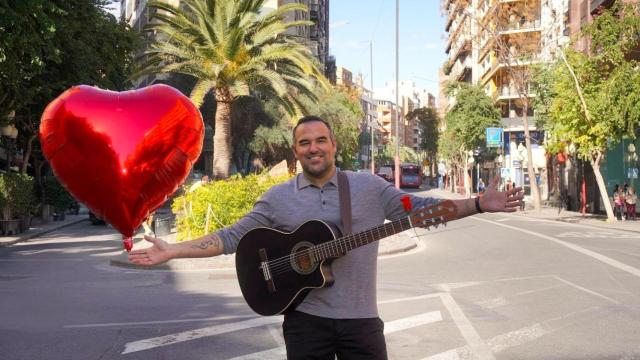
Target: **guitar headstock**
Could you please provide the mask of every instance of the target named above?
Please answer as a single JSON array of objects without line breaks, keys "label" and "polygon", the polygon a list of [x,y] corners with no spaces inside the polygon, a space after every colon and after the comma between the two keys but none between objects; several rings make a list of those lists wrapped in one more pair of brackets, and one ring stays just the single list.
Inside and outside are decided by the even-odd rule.
[{"label": "guitar headstock", "polygon": [[447,200],[428,207],[418,209],[412,213],[409,217],[412,225],[416,227],[430,228],[432,226],[436,227],[441,224],[445,224],[449,221],[453,220],[457,218],[457,207],[451,200]]}]

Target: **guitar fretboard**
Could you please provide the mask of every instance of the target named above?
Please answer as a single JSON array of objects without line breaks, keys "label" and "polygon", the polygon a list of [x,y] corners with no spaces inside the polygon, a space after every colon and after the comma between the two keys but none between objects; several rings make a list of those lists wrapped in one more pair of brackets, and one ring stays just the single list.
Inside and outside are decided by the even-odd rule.
[{"label": "guitar fretboard", "polygon": [[354,249],[393,235],[412,228],[409,217],[404,218],[380,225],[365,231],[339,238],[335,240],[327,242],[315,246],[311,249],[316,261],[320,261],[341,256]]}]

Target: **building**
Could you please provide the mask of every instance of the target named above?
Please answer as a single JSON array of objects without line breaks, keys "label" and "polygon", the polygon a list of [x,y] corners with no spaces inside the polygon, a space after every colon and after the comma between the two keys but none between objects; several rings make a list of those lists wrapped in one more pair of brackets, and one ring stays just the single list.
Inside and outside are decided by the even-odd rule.
[{"label": "building", "polygon": [[[335,78],[331,72],[335,70],[335,60],[329,56],[329,0],[267,0],[263,5],[263,12],[274,10],[285,4],[294,2],[305,4],[308,8],[308,12],[299,11],[295,11],[289,14],[287,20],[291,21],[308,20],[314,23],[312,25],[302,26],[297,26],[287,30],[287,34],[295,36],[301,40],[311,51],[321,64],[321,68],[329,79]],[[142,32],[153,16],[153,9],[148,8],[148,0],[120,0],[120,13],[121,19],[125,20],[135,31]],[[142,87],[154,83],[157,79],[155,75],[150,75],[138,83],[135,87]],[[180,5],[180,0],[162,0],[175,6]]]},{"label": "building", "polygon": [[351,71],[343,67],[337,65],[336,70],[336,85],[341,86],[349,87],[353,87],[354,85],[353,79],[353,75]]},{"label": "building", "polygon": [[[510,169],[509,176],[516,185],[524,185],[525,192],[529,192],[529,180],[526,171],[526,154],[523,119],[527,117],[533,155],[533,165],[543,200],[548,196],[547,167],[544,146],[544,134],[536,129],[534,112],[531,106],[526,106],[535,95],[530,90],[531,70],[533,64],[552,60],[559,45],[565,42],[566,26],[564,15],[568,9],[568,0],[443,0],[442,5],[448,15],[444,25],[448,35],[446,51],[449,57],[444,67],[442,79],[446,78],[481,86],[500,109],[502,126],[504,130],[502,167]],[[487,178],[495,165],[493,162],[485,162],[482,171]],[[448,108],[455,103],[455,99],[446,98]]]},{"label": "building", "polygon": [[[308,20],[314,23],[312,25],[304,26],[297,26],[288,30],[286,33],[293,35],[301,39],[309,48],[322,65],[323,71],[327,74],[329,58],[329,0],[277,0],[277,5],[281,6],[288,3],[300,3],[305,4],[308,8],[308,12],[298,11],[289,14],[287,19],[291,21]],[[270,1],[272,7],[276,1]],[[328,74],[326,78],[331,78]]]},{"label": "building", "polygon": [[[435,107],[435,96],[429,93],[427,90],[417,87],[413,81],[400,81],[398,85],[398,99],[400,103],[400,127],[404,130],[400,131],[401,143],[417,152],[420,151],[421,136],[417,119],[413,118],[408,118],[407,115],[412,111],[422,107]],[[375,97],[380,100],[395,104],[396,98],[396,90],[395,83],[385,83],[384,87],[375,89]],[[379,110],[379,117],[383,118]],[[395,136],[395,128],[392,136]]]}]

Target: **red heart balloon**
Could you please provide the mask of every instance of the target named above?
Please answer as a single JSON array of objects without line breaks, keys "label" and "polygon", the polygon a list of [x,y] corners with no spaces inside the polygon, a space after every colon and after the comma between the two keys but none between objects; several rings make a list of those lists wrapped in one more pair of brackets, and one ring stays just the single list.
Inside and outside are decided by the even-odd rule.
[{"label": "red heart balloon", "polygon": [[204,130],[201,114],[188,98],[172,87],[165,85],[154,85],[133,91],[119,92],[108,91],[82,85],[69,89],[49,104],[42,115],[40,130],[40,137],[44,154],[56,175],[74,197],[88,207],[92,212],[112,225],[126,237],[131,237],[146,217],[160,206],[184,181],[202,149]]}]

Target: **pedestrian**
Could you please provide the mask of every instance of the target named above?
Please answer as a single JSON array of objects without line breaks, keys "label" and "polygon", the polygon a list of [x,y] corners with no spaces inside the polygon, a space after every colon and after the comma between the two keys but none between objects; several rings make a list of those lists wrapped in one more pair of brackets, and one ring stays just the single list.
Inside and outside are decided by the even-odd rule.
[{"label": "pedestrian", "polygon": [[513,184],[511,179],[509,178],[506,183],[505,187],[505,191],[508,191],[512,189],[513,188]]},{"label": "pedestrian", "polygon": [[479,194],[483,193],[485,189],[485,185],[482,179],[483,178],[479,178],[477,186],[477,190],[478,194]]},{"label": "pedestrian", "polygon": [[627,220],[632,220],[630,219],[636,220],[636,211],[637,195],[633,187],[629,187],[627,195],[625,197]]},{"label": "pedestrian", "polygon": [[614,217],[615,215],[617,220],[622,220],[623,205],[624,197],[622,191],[622,190],[619,185],[620,184],[616,184],[613,191],[614,207]]},{"label": "pedestrian", "polygon": [[189,188],[189,192],[193,192],[194,191],[200,187],[209,183],[209,176],[207,175],[203,175],[200,180],[196,182]]},{"label": "pedestrian", "polygon": [[[252,228],[267,227],[290,233],[307,220],[318,219],[338,225],[342,224],[340,216],[338,174],[335,164],[337,145],[329,124],[319,117],[309,115],[299,120],[293,131],[293,152],[303,169],[302,173],[287,182],[272,187],[255,204],[253,210],[234,224],[216,232],[191,241],[169,244],[161,239],[145,236],[146,240],[154,244],[150,248],[131,251],[128,258],[133,264],[150,266],[163,263],[173,258],[210,257],[234,252],[242,236]],[[288,359],[362,359],[387,359],[386,345],[383,333],[384,324],[378,316],[376,300],[376,271],[378,243],[373,242],[335,259],[332,263],[334,282],[332,286],[311,290],[299,305],[284,316],[283,330]],[[437,198],[419,197],[402,192],[383,179],[370,173],[346,171],[350,192],[353,232],[361,232],[383,223],[385,219],[398,219],[406,215],[401,199],[408,196],[414,209],[439,203]],[[492,179],[482,198],[452,200],[457,207],[456,219],[482,212],[515,212],[522,199],[521,188],[515,188],[507,192],[499,192],[497,188],[499,177]]]}]

